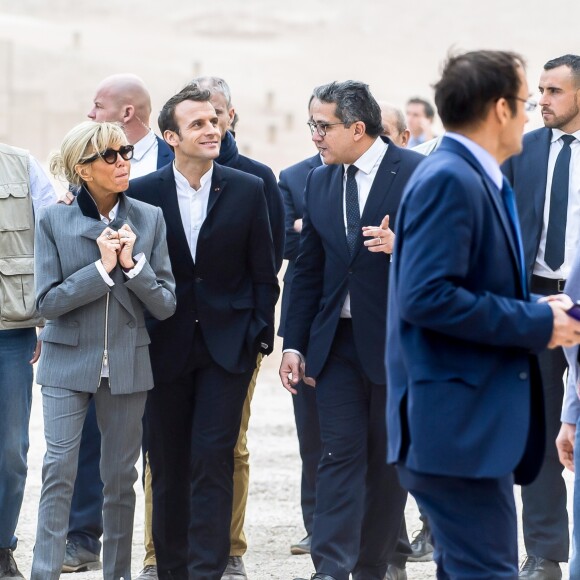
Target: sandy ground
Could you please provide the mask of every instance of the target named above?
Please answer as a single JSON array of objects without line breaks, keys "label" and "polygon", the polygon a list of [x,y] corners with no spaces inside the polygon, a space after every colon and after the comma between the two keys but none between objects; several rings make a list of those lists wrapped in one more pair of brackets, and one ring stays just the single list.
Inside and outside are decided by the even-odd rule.
[{"label": "sandy ground", "polygon": [[[250,580],[290,580],[296,576],[308,577],[312,571],[310,556],[290,556],[289,545],[304,535],[299,504],[300,463],[290,396],[281,386],[276,372],[280,358],[279,349],[263,363],[254,398],[248,443],[251,450],[251,482],[246,523],[249,548],[244,560]],[[30,571],[41,479],[41,467],[45,446],[42,431],[42,414],[40,389],[36,385],[31,424],[31,446],[29,456],[29,475],[18,529],[19,545],[16,556],[20,569],[27,578]],[[138,482],[133,557],[133,575],[138,575],[143,557],[143,494]],[[435,578],[435,566],[431,563],[414,563],[407,566],[409,580],[426,580]],[[420,527],[415,502],[410,498],[406,512],[409,534]],[[96,580],[102,577],[99,571],[63,576],[69,580]],[[570,501],[572,496],[572,476],[568,472],[566,476]],[[520,556],[524,557],[522,542],[520,540]],[[519,505],[519,491],[515,489]]]}]

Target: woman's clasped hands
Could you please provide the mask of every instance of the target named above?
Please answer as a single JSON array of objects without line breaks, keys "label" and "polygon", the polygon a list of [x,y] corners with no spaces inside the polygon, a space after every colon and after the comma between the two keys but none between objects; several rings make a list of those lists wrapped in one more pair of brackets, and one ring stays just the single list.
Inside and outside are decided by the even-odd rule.
[{"label": "woman's clasped hands", "polygon": [[107,273],[110,273],[118,263],[125,270],[132,269],[135,265],[133,258],[133,250],[136,240],[136,236],[128,224],[125,224],[117,231],[107,226],[96,240],[101,254],[101,261]]}]

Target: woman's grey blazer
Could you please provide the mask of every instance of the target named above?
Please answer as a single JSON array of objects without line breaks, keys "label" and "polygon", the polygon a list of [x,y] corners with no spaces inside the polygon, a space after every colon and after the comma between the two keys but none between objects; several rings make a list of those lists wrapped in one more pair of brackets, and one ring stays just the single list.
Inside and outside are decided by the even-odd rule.
[{"label": "woman's grey blazer", "polygon": [[171,317],[176,308],[175,285],[167,249],[165,223],[161,209],[120,195],[117,216],[109,227],[117,231],[126,222],[137,236],[133,254],[145,253],[146,262],[142,270],[133,278],[127,278],[118,264],[110,274],[115,286],[109,287],[94,264],[101,257],[96,240],[105,228],[94,202],[86,190],[82,188],[72,205],[57,204],[43,208],[38,214],[35,236],[35,276],[37,309],[48,322],[38,337],[43,343],[36,379],[38,384],[86,392],[96,392],[99,385],[105,346],[105,327],[107,331],[110,389],[113,394],[125,394],[152,389],[153,383],[148,346],[150,340],[144,323],[144,308],[154,317],[161,320]]}]

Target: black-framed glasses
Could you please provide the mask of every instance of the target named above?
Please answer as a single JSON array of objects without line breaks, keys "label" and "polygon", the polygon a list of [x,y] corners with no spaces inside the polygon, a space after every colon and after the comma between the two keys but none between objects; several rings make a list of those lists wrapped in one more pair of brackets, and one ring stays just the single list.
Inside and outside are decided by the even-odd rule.
[{"label": "black-framed glasses", "polygon": [[535,100],[531,98],[525,99],[520,97],[514,96],[509,96],[511,97],[506,97],[506,99],[512,99],[520,101],[524,103],[524,110],[527,112],[532,112],[537,108],[538,104]]},{"label": "black-framed glasses", "polygon": [[316,130],[319,136],[322,137],[326,136],[327,131],[328,127],[339,125],[344,125],[346,122],[326,123],[317,123],[310,121],[306,123],[310,129],[312,135],[314,135],[314,131]]},{"label": "black-framed glasses", "polygon": [[104,152],[99,152],[81,162],[81,164],[87,164],[95,161],[100,158],[104,160],[106,163],[111,165],[116,163],[119,154],[123,160],[128,161],[133,158],[134,150],[134,145],[125,145],[116,150],[112,148],[107,148]]}]

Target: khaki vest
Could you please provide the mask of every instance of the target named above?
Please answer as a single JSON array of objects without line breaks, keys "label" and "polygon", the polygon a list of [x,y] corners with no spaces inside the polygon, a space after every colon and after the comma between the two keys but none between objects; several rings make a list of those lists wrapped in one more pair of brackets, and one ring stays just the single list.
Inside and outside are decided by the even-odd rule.
[{"label": "khaki vest", "polygon": [[31,327],[43,324],[35,309],[34,270],[34,216],[30,188],[30,182],[28,168],[28,153],[24,150],[0,144],[0,330]]}]

